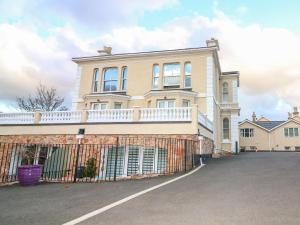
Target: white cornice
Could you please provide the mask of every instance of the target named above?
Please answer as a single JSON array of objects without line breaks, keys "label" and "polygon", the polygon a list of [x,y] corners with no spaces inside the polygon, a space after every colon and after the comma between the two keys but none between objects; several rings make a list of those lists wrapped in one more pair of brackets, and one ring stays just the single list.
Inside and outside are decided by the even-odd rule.
[{"label": "white cornice", "polygon": [[112,94],[97,93],[93,93],[91,94],[85,95],[85,97],[94,98],[101,97],[101,98],[105,97],[106,98],[116,98],[121,99],[128,100],[132,97],[126,95],[116,94],[110,93]]},{"label": "white cornice", "polygon": [[195,48],[177,49],[173,50],[155,51],[147,52],[127,53],[122,54],[104,55],[85,57],[80,57],[72,58],[72,61],[76,63],[82,62],[97,61],[114,60],[128,58],[141,57],[160,56],[168,55],[181,54],[190,54],[204,52],[211,51],[215,51],[215,47],[204,47],[200,48]]},{"label": "white cornice", "polygon": [[154,96],[171,95],[179,95],[192,97],[196,97],[197,95],[197,93],[195,92],[180,90],[162,90],[160,91],[151,91],[145,94],[144,97]]}]

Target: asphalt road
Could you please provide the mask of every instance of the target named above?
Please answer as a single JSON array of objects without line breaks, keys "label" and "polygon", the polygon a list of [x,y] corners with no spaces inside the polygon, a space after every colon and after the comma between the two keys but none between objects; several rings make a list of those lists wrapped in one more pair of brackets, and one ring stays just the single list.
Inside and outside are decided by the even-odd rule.
[{"label": "asphalt road", "polygon": [[[192,175],[148,193],[82,222],[81,225],[96,225],[100,224],[111,225],[119,224],[124,225],[186,224],[229,225],[295,225],[300,224],[300,153],[244,153],[239,156],[209,161],[207,165]],[[162,177],[153,179],[97,184],[61,184],[41,185],[29,188],[24,188],[17,186],[0,188],[0,224],[6,225],[23,224],[41,225],[48,224],[61,224],[139,191],[173,178],[174,177]]]}]

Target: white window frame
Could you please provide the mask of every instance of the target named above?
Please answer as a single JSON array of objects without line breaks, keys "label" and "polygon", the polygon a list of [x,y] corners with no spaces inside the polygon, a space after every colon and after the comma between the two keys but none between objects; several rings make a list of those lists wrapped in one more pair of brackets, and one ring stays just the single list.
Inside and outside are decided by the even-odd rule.
[{"label": "white window frame", "polygon": [[[122,109],[123,108],[123,104],[120,102],[114,102],[114,109]],[[116,108],[116,105],[120,105],[120,108]]]},{"label": "white window frame", "polygon": [[[252,128],[244,128],[240,129],[240,136],[243,138],[253,138],[254,136],[254,129]],[[246,133],[248,133],[248,136],[246,136]]]},{"label": "white window frame", "polygon": [[[184,65],[184,87],[187,88],[191,88],[192,86],[191,76],[192,72],[191,72],[187,72],[186,68],[188,64],[189,66],[190,64],[191,70],[192,71],[192,67],[191,62],[186,62]],[[186,78],[189,78],[190,82],[190,86],[187,86],[186,83]]]},{"label": "white window frame", "polygon": [[299,129],[297,128],[287,127],[289,128],[284,128],[284,136],[287,138],[299,137]]},{"label": "white window frame", "polygon": [[[122,67],[122,75],[121,73],[122,77],[121,84],[121,89],[122,91],[126,91],[127,87],[127,80],[128,72],[128,68],[129,67],[126,66]],[[124,72],[126,71],[126,76]]]},{"label": "white window frame", "polygon": [[93,74],[92,88],[92,92],[95,93],[99,92],[100,91],[99,78],[100,80],[99,72],[99,68],[95,68]]},{"label": "white window frame", "polygon": [[[229,118],[223,118],[222,123],[222,132],[223,140],[230,140],[230,122]],[[224,121],[227,120],[228,120],[228,128],[224,128]],[[228,137],[225,137],[225,130],[227,132],[228,130]]]},{"label": "white window frame", "polygon": [[227,82],[223,82],[222,87],[222,102],[228,102],[229,96],[229,91],[228,87],[229,89],[228,85],[229,86]]},{"label": "white window frame", "polygon": [[[182,101],[182,107],[190,107],[191,105],[190,100],[184,99]],[[187,104],[187,106],[183,106],[185,105],[186,102]]]},{"label": "white window frame", "polygon": [[[118,67],[108,67],[103,69],[103,73],[102,90],[104,92],[117,92],[118,90],[118,75],[119,77]],[[113,69],[117,70],[117,79],[115,79],[105,80],[105,74],[107,70],[110,70],[108,69]],[[111,90],[112,85],[110,85],[110,90],[105,90],[105,83],[108,82],[116,82],[116,90]]]},{"label": "white window frame", "polygon": [[[159,64],[154,64],[152,70],[152,89],[159,89],[159,83],[160,69]],[[158,71],[156,74],[155,69],[156,67],[158,70]],[[157,85],[156,83],[157,81]]]},{"label": "white window frame", "polygon": [[[102,110],[108,109],[108,103],[104,102],[100,103],[101,102],[95,102],[97,103],[92,103],[91,106],[91,110]],[[100,108],[96,109],[95,105],[96,106],[97,104],[99,107]],[[103,107],[104,106],[106,107]]]},{"label": "white window frame", "polygon": [[[175,108],[176,106],[176,101],[171,99],[167,100],[157,100],[157,108]],[[162,103],[164,103],[164,107],[160,107],[160,103],[164,102]],[[172,102],[173,106],[170,107],[170,103]]]},{"label": "white window frame", "polygon": [[[181,64],[178,62],[173,62],[171,63],[167,63],[163,64],[163,85],[167,87],[172,86],[180,86],[180,82],[181,70]],[[166,78],[170,77],[168,78],[173,77],[178,77],[178,84],[174,85],[170,84],[171,85],[166,85],[165,81],[165,77]],[[174,72],[174,69],[171,74],[166,74],[166,67],[171,65],[175,65],[179,67],[179,68],[178,72]]]}]

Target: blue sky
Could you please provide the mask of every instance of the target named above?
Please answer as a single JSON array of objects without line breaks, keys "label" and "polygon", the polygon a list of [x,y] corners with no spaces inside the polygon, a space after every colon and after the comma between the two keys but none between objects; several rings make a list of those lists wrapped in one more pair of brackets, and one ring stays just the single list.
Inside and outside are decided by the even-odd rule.
[{"label": "blue sky", "polygon": [[248,0],[244,1],[234,0],[221,0],[217,1],[205,0],[192,1],[168,0],[121,0],[101,1],[97,0],[81,1],[67,0],[63,1],[55,0],[40,0],[36,1],[16,0],[1,0],[0,5],[0,87],[0,111],[15,111],[15,96],[30,94],[35,86],[40,82],[56,87],[61,94],[66,96],[67,105],[71,104],[76,73],[76,65],[70,61],[70,57],[96,54],[96,50],[105,45],[111,45],[114,52],[129,52],[203,46],[208,38],[214,37],[218,39],[221,47],[220,56],[223,70],[239,70],[241,74],[240,103],[242,108],[241,119],[251,116],[251,111],[256,111],[257,115],[263,115],[272,119],[285,119],[292,106],[299,106],[300,92],[298,88],[300,84],[300,68],[298,61],[300,57],[300,29],[297,23],[300,19],[299,9],[300,1],[268,1]]}]

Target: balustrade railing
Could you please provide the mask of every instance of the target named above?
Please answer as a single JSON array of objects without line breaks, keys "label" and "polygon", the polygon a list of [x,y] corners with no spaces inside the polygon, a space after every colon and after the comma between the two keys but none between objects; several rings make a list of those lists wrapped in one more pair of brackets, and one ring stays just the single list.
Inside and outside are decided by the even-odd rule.
[{"label": "balustrade railing", "polygon": [[40,123],[76,123],[81,121],[81,117],[82,111],[52,111],[50,112],[42,112],[41,114],[41,118]]},{"label": "balustrade railing", "polygon": [[88,115],[87,122],[129,122],[133,121],[133,109],[108,109],[104,110],[92,110],[88,111]]},{"label": "balustrade railing", "polygon": [[30,112],[26,112],[24,113],[0,113],[0,124],[30,124],[34,123],[34,113]]},{"label": "balustrade railing", "polygon": [[0,124],[31,124],[38,123],[42,124],[61,123],[72,123],[89,122],[87,123],[96,122],[112,122],[110,123],[141,121],[192,121],[192,107],[182,107],[180,108],[157,108],[115,109],[96,110],[80,111],[59,111],[28,113],[0,113]]},{"label": "balustrade railing", "polygon": [[140,121],[190,121],[191,119],[191,108],[189,107],[184,107],[180,108],[148,108],[140,109]]}]

